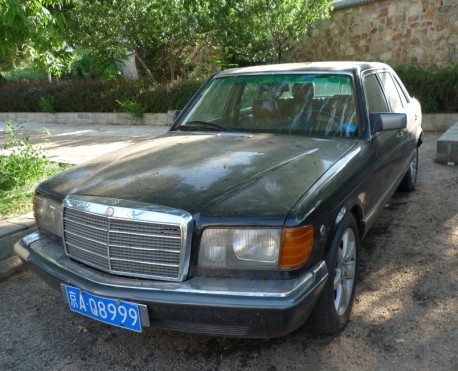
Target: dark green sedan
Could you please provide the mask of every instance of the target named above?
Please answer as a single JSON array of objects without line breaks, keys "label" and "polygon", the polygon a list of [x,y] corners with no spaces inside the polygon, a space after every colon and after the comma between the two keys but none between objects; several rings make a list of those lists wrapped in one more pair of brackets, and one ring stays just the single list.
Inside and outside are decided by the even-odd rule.
[{"label": "dark green sedan", "polygon": [[307,319],[311,328],[320,333],[333,334],[344,328],[350,318],[357,280],[360,242],[386,203],[398,188],[410,191],[415,188],[418,164],[418,148],[421,143],[421,107],[416,99],[411,97],[393,70],[385,64],[360,62],[302,63],[230,69],[217,74],[207,81],[182,111],[167,134],[101,158],[45,181],[36,190],[35,209],[38,231],[16,243],[15,252],[52,286],[59,290],[72,311],[112,325],[139,332],[147,326],[221,336],[258,337],[283,336],[302,326]]}]

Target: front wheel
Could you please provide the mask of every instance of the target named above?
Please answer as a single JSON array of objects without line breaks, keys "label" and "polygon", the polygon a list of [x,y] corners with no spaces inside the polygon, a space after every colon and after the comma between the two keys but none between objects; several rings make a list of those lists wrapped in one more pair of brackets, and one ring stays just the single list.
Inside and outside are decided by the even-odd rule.
[{"label": "front wheel", "polygon": [[417,174],[418,170],[418,159],[419,153],[418,148],[417,146],[416,151],[414,157],[410,164],[409,168],[402,181],[399,187],[400,190],[407,191],[414,191],[416,187]]},{"label": "front wheel", "polygon": [[325,260],[328,268],[329,277],[327,282],[309,319],[310,325],[315,332],[322,334],[334,334],[340,331],[345,327],[349,320],[355,295],[356,281],[358,272],[359,252],[359,237],[357,224],[355,218],[351,213],[347,213],[341,222],[337,230]]}]

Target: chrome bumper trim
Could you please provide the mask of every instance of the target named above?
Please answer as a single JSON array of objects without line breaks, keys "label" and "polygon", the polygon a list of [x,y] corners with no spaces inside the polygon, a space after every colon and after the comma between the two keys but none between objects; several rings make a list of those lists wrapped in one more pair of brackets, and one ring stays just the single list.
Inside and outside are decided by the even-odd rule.
[{"label": "chrome bumper trim", "polygon": [[283,280],[262,280],[206,277],[195,277],[183,282],[157,281],[153,280],[132,278],[118,276],[96,270],[67,258],[62,245],[44,236],[37,240],[36,236],[32,239],[27,237],[22,240],[23,246],[20,242],[15,245],[16,253],[23,259],[27,261],[31,253],[36,254],[42,259],[43,263],[52,265],[53,271],[59,270],[64,275],[81,277],[88,281],[102,286],[123,289],[130,289],[161,293],[170,292],[187,295],[200,295],[208,297],[231,298],[242,298],[278,300],[298,300],[316,283],[318,276],[325,280],[328,274],[326,265],[323,260],[302,275],[295,279]]}]

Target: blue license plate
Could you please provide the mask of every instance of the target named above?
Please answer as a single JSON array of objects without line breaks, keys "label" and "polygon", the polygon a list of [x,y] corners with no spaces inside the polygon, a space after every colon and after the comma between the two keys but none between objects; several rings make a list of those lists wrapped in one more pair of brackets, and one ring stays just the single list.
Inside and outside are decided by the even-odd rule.
[{"label": "blue license plate", "polygon": [[139,305],[134,303],[115,299],[100,297],[71,286],[64,285],[65,291],[70,309],[75,312],[79,313],[99,321],[112,325],[138,332],[142,332],[142,326]]}]

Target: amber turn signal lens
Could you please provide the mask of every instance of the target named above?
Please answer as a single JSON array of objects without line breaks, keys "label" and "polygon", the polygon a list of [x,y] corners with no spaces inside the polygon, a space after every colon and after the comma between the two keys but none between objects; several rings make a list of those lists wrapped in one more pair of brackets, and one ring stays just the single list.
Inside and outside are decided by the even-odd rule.
[{"label": "amber turn signal lens", "polygon": [[304,226],[306,227],[290,228],[283,228],[279,266],[280,269],[295,269],[301,267],[309,258],[313,249],[314,239],[314,226]]}]

